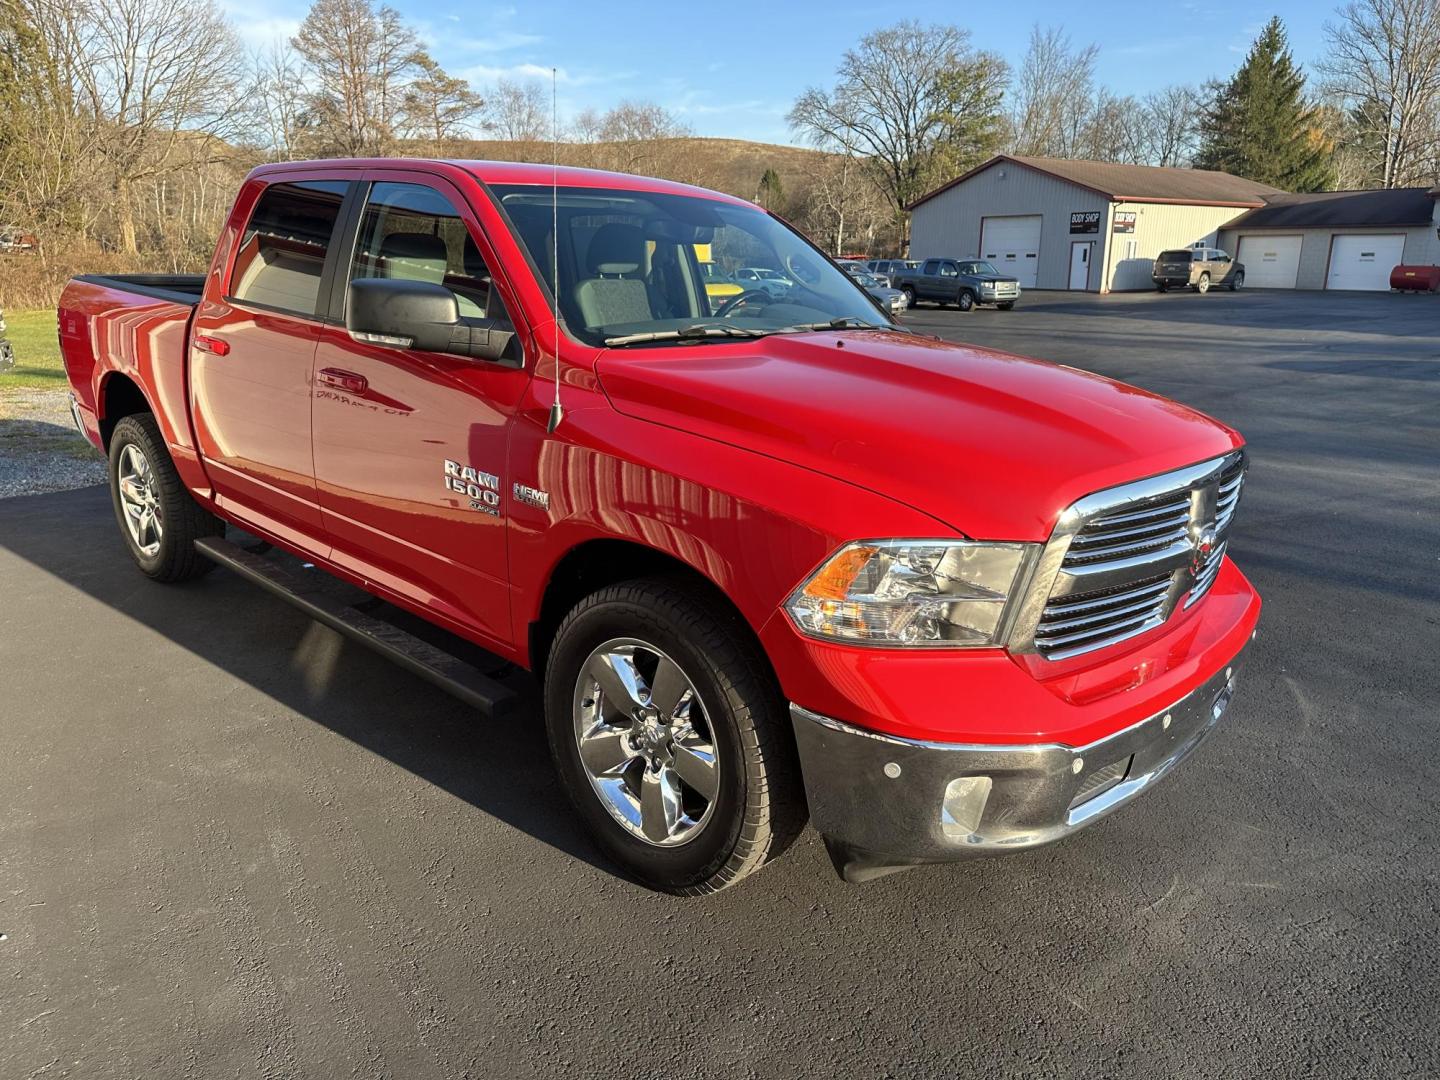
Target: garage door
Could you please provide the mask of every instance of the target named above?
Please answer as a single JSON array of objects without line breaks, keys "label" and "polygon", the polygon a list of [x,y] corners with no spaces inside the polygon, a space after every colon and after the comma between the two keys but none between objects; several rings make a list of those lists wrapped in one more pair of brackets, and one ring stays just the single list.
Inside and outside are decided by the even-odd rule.
[{"label": "garage door", "polygon": [[1405,235],[1374,234],[1370,235],[1337,235],[1332,238],[1329,269],[1326,282],[1326,289],[1383,291],[1388,289],[1391,270],[1403,261]]},{"label": "garage door", "polygon": [[1297,236],[1246,236],[1241,238],[1236,258],[1244,267],[1246,287],[1292,289],[1296,286],[1303,237]]},{"label": "garage door", "polygon": [[1042,218],[1039,214],[1022,216],[986,217],[982,221],[981,240],[981,256],[992,263],[1001,273],[1017,277],[1022,287],[1036,287]]}]

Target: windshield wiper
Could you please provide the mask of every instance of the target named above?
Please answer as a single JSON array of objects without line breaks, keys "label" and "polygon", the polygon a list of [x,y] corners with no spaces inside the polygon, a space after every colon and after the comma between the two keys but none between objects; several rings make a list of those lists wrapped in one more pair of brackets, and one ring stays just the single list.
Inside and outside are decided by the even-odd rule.
[{"label": "windshield wiper", "polygon": [[605,339],[605,345],[614,347],[651,342],[698,339],[717,337],[728,337],[747,338],[762,337],[778,331],[773,330],[752,328],[726,324],[696,324],[677,329],[635,333]]},{"label": "windshield wiper", "polygon": [[877,324],[868,322],[857,317],[848,316],[836,318],[825,322],[817,322],[791,325],[784,328],[783,332],[800,332],[822,330],[856,329],[865,330],[891,330],[903,332],[910,332],[906,329],[894,324]]}]

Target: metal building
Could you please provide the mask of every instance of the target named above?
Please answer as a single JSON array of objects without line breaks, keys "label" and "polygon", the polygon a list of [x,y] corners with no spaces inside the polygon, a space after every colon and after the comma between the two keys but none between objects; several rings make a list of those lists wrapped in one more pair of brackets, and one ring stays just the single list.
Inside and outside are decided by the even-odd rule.
[{"label": "metal building", "polygon": [[1246,266],[1247,286],[1311,289],[1388,290],[1390,273],[1395,265],[1440,265],[1440,189],[1410,188],[1399,189],[1278,195],[1268,198],[1265,206],[1244,214],[1221,229],[1219,244]]},{"label": "metal building", "polygon": [[[911,258],[980,257],[1020,279],[1022,287],[1099,292],[1153,288],[1149,271],[1161,250],[1199,246],[1220,246],[1246,264],[1246,286],[1293,288],[1384,288],[1395,263],[1440,264],[1440,215],[1434,191],[1294,194],[1222,172],[1000,155],[912,203]],[[1377,268],[1391,258],[1380,284]]]}]

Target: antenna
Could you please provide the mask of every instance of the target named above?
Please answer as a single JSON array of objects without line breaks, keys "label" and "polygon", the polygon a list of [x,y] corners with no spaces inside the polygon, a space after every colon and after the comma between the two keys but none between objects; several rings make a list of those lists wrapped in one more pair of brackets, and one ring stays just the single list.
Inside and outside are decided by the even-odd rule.
[{"label": "antenna", "polygon": [[553,434],[564,418],[564,410],[560,400],[561,384],[560,344],[562,339],[559,308],[560,270],[558,258],[558,138],[557,69],[552,66],[552,292],[554,328],[554,394],[546,431]]}]

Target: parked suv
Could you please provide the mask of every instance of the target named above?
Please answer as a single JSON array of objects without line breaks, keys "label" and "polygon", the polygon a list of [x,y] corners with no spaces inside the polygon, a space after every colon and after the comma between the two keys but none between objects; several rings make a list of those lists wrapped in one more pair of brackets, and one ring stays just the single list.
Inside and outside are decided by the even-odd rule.
[{"label": "parked suv", "polygon": [[902,274],[918,269],[919,261],[896,259],[877,259],[866,262],[866,266],[871,273],[887,278],[893,283]]},{"label": "parked suv", "polygon": [[1155,261],[1152,271],[1152,278],[1158,291],[1165,292],[1171,288],[1188,286],[1200,293],[1207,293],[1213,285],[1226,285],[1232,292],[1242,288],[1244,281],[1244,265],[1233,260],[1223,249],[1203,248],[1177,249],[1162,252]]}]

